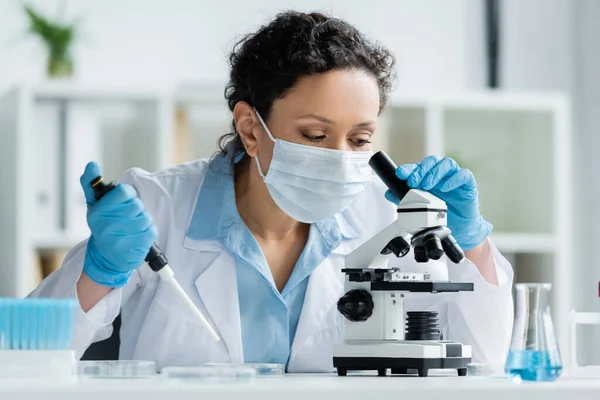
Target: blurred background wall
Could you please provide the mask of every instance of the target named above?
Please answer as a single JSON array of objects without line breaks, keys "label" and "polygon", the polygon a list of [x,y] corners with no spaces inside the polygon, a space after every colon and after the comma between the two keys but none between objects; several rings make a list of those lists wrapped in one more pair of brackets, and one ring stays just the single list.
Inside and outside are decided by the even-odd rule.
[{"label": "blurred background wall", "polygon": [[[76,52],[78,63],[76,80],[83,82],[100,82],[103,78],[107,84],[169,85],[185,80],[225,80],[227,72],[226,56],[237,38],[264,23],[277,11],[292,8],[305,11],[318,10],[329,12],[349,20],[371,37],[381,41],[397,54],[402,73],[400,84],[404,88],[458,89],[478,84],[472,80],[480,72],[471,53],[476,47],[471,45],[478,34],[471,33],[471,28],[482,29],[480,14],[481,1],[465,0],[436,1],[384,0],[369,2],[350,0],[325,1],[261,0],[252,1],[234,0],[219,2],[200,0],[127,0],[82,0],[67,2],[65,14],[70,17],[82,17],[86,34]],[[41,79],[44,71],[40,67],[41,53],[34,40],[26,39],[20,34],[26,25],[20,1],[0,0],[0,86],[19,80]],[[55,16],[58,2],[54,0],[37,0],[28,2]]]}]

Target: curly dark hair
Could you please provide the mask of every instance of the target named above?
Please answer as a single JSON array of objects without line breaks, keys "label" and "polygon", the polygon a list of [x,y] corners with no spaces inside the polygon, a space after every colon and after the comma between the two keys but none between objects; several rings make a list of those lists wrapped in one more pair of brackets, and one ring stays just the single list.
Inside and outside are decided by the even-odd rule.
[{"label": "curly dark hair", "polygon": [[[305,13],[289,11],[278,14],[268,25],[263,26],[256,32],[245,36],[235,45],[229,58],[230,70],[230,78],[225,90],[225,97],[232,112],[237,102],[244,101],[255,107],[266,121],[269,117],[273,102],[277,99],[283,98],[301,77],[341,69],[355,69],[365,71],[377,79],[380,93],[380,113],[384,108],[395,77],[395,59],[392,53],[384,47],[369,40],[348,22],[319,13]],[[233,140],[233,153],[242,152],[244,148],[234,123],[232,121],[232,132],[222,136],[219,140],[219,147],[222,154],[227,155],[226,145]]]}]

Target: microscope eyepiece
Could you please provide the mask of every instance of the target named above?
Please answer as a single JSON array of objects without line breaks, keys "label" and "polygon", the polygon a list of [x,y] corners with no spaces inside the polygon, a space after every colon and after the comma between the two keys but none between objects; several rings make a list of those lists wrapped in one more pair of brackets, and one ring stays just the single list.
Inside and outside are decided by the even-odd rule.
[{"label": "microscope eyepiece", "polygon": [[400,200],[407,194],[410,189],[407,182],[397,177],[396,172],[397,166],[388,156],[385,152],[379,151],[372,156],[369,161],[369,165],[373,170],[396,197]]},{"label": "microscope eyepiece", "polygon": [[460,246],[459,246],[454,238],[450,235],[449,235],[441,241],[442,246],[445,253],[448,257],[453,263],[457,264],[465,258],[464,253]]}]

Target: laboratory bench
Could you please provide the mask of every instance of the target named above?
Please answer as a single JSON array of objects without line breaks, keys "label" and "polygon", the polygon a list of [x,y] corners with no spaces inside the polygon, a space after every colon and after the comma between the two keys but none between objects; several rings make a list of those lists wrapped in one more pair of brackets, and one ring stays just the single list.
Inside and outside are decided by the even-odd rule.
[{"label": "laboratory bench", "polygon": [[600,400],[600,379],[576,379],[562,378],[554,382],[515,383],[505,378],[435,376],[424,378],[400,376],[350,376],[289,374],[284,376],[266,377],[257,377],[253,382],[192,384],[187,382],[165,381],[160,379],[116,380],[89,379],[70,382],[46,382],[38,380],[0,380],[0,400],[129,400],[133,399],[156,400],[206,400],[210,399],[229,400],[296,400],[367,399],[386,400],[411,399],[434,400],[446,399],[453,400],[495,400],[499,399],[526,400],[538,399],[551,400],[559,399]]}]

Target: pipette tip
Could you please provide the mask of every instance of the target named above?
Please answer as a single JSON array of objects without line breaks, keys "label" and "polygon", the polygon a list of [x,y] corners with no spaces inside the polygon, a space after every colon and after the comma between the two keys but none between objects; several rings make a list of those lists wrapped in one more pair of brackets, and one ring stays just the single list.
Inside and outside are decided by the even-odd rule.
[{"label": "pipette tip", "polygon": [[173,271],[169,265],[165,265],[158,273],[161,277],[163,279],[169,282],[176,291],[180,298],[186,305],[188,308],[215,341],[219,341],[220,340],[219,336],[196,306],[182,288],[175,278]]}]

